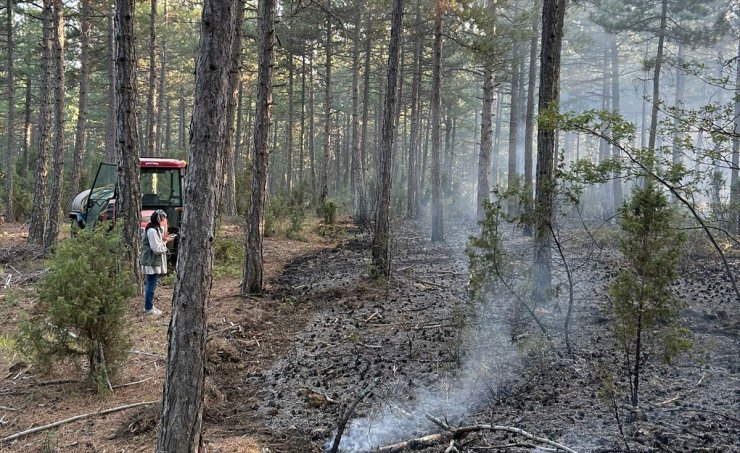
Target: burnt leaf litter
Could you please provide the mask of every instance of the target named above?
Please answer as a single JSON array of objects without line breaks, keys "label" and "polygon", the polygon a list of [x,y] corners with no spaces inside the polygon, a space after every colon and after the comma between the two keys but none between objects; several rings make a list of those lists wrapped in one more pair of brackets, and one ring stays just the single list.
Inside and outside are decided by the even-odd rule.
[{"label": "burnt leaf litter", "polygon": [[[627,382],[622,373],[623,355],[614,343],[606,288],[624,264],[614,248],[592,245],[585,234],[562,239],[574,283],[574,315],[571,333],[572,355],[565,351],[562,327],[568,303],[567,279],[556,255],[554,274],[559,285],[553,302],[535,307],[561,356],[549,348],[524,310],[517,310],[512,295],[498,285],[486,301],[472,302],[467,295],[467,258],[462,254],[469,235],[478,233],[472,225],[447,225],[445,243],[430,243],[428,227],[404,221],[393,226],[392,274],[386,282],[369,280],[371,235],[353,230],[332,249],[325,246],[286,253],[285,244],[275,244],[266,260],[276,269],[265,294],[245,299],[238,296],[238,280],[217,281],[210,307],[203,438],[217,451],[244,451],[243,438],[253,451],[301,453],[324,452],[332,445],[341,418],[357,402],[343,433],[339,451],[362,452],[446,431],[429,420],[432,416],[454,428],[488,424],[514,427],[582,452],[636,451],[645,452],[740,452],[740,308],[718,257],[696,246],[689,246],[673,290],[687,302],[681,320],[693,333],[694,349],[671,365],[649,359],[641,379],[641,411],[629,409]],[[66,428],[61,445],[85,445],[150,448],[156,435],[160,409],[156,405]],[[63,418],[64,407],[72,405],[72,415],[85,412],[87,392],[77,383],[40,387],[17,387],[31,378],[10,367],[5,405],[31,408],[51,400],[45,412],[50,422]],[[533,441],[511,432],[480,430],[432,445],[408,441],[405,452],[534,451]],[[131,375],[126,379],[143,383],[120,389],[122,402],[158,399],[165,355],[155,353],[132,358],[134,364],[146,362],[146,379]],[[507,227],[504,242],[517,278],[512,285],[526,296],[532,243],[518,229]],[[39,278],[37,251],[21,247],[2,255],[32,281]],[[159,344],[166,339],[166,320],[156,326]],[[11,423],[1,428],[6,436],[26,427]],[[740,263],[734,250],[727,254],[734,273]],[[8,446],[15,451],[40,439]]]},{"label": "burnt leaf litter", "polygon": [[[580,451],[740,451],[740,308],[720,264],[714,255],[686,257],[674,290],[688,302],[682,318],[695,335],[693,352],[670,365],[652,360],[646,365],[642,382],[640,411],[629,410],[627,381],[620,376],[621,355],[611,335],[606,287],[617,273],[621,262],[616,251],[572,247],[568,251],[574,271],[574,317],[571,335],[573,354],[565,354],[562,329],[568,290],[562,287],[552,303],[536,308],[562,354],[560,358],[541,340],[533,323],[511,305],[512,295],[497,290],[485,303],[472,303],[467,296],[467,261],[462,252],[473,227],[447,226],[445,243],[430,243],[425,227],[407,222],[395,226],[392,247],[393,273],[386,282],[368,280],[370,237],[357,231],[337,247],[298,258],[270,283],[275,287],[271,309],[284,319],[266,326],[273,334],[268,345],[251,336],[249,325],[209,349],[209,382],[222,389],[207,396],[206,423],[232,433],[255,434],[271,451],[320,452],[330,448],[341,416],[369,387],[373,390],[358,403],[343,435],[340,451],[364,451],[442,431],[427,415],[445,420],[451,427],[485,424],[513,426]],[[455,440],[454,451],[468,451],[530,442],[517,434],[483,430]],[[505,242],[513,261],[529,262],[529,241],[515,231],[506,233]],[[420,450],[439,453],[451,447],[447,443]],[[556,265],[555,280],[566,282],[561,266]],[[509,451],[533,451],[532,447],[511,447]],[[733,258],[730,263],[736,272],[740,263]],[[523,281],[517,288],[527,291]]]}]

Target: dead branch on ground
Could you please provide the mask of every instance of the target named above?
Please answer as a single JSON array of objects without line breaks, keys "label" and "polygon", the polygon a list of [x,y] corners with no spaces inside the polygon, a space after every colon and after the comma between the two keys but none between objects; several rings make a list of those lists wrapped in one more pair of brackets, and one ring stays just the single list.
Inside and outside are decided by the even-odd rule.
[{"label": "dead branch on ground", "polygon": [[365,399],[372,391],[379,382],[379,379],[375,378],[366,388],[363,392],[351,405],[344,413],[338,425],[336,434],[330,453],[335,453],[338,451],[339,445],[347,423],[353,414],[356,407],[359,402]]},{"label": "dead branch on ground", "polygon": [[522,436],[538,444],[542,444],[552,447],[543,449],[538,447],[544,451],[563,451],[569,453],[577,453],[576,451],[566,446],[552,440],[532,434],[519,428],[508,426],[484,424],[465,426],[455,428],[451,426],[446,422],[429,414],[425,414],[426,418],[446,431],[442,433],[432,434],[382,447],[373,451],[373,453],[395,453],[403,451],[406,449],[416,449],[433,446],[459,439],[471,433],[485,431],[504,431]]},{"label": "dead branch on ground", "polygon": [[0,439],[2,443],[10,442],[19,438],[35,433],[43,431],[76,421],[96,416],[106,415],[112,413],[136,407],[158,403],[159,400],[135,403],[89,413],[75,416],[52,423],[23,431]]}]

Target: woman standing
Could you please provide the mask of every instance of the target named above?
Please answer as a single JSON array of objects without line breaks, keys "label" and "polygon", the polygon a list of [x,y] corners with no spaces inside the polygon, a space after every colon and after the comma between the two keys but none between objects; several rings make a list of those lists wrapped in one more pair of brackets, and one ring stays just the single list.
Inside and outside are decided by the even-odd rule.
[{"label": "woman standing", "polygon": [[158,308],[154,307],[153,302],[154,295],[158,282],[159,276],[167,273],[167,242],[175,238],[167,233],[167,214],[162,210],[156,210],[151,216],[151,220],[147,225],[143,234],[141,259],[142,273],[146,275],[145,288],[144,313],[157,316],[163,313]]}]

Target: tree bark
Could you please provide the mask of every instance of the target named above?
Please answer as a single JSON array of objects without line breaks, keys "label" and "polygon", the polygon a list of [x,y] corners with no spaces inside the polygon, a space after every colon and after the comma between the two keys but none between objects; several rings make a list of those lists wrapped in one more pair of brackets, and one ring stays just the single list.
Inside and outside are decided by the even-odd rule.
[{"label": "tree bark", "polygon": [[[538,145],[535,211],[535,222],[534,261],[536,277],[535,300],[549,299],[551,282],[551,230],[553,215],[553,201],[555,190],[554,170],[556,141],[555,129],[541,120],[538,124]],[[541,115],[545,112],[558,111],[560,76],[560,63],[566,2],[562,0],[544,0],[542,22],[542,44],[540,70],[540,84],[538,110]]]},{"label": "tree bark", "polygon": [[[530,238],[533,234],[532,227],[532,206],[531,199],[533,196],[533,150],[534,128],[534,117],[535,113],[534,104],[534,95],[536,84],[536,73],[537,55],[539,36],[539,17],[533,13],[532,28],[532,34],[530,42],[529,64],[527,96],[526,101],[526,109],[524,147],[524,180],[525,202],[524,209],[525,213],[524,220],[523,234]],[[539,5],[538,0],[535,4],[535,11]]]},{"label": "tree bark", "polygon": [[[509,119],[508,158],[508,166],[507,189],[510,191],[515,190],[518,186],[517,160],[518,142],[519,89],[520,79],[519,62],[520,58],[519,51],[519,44],[514,43],[512,51],[513,53],[511,65],[511,89]],[[517,197],[509,195],[507,214],[511,217],[518,215],[518,209]]]},{"label": "tree bark", "polygon": [[90,0],[81,0],[80,37],[80,75],[78,105],[78,114],[72,163],[72,174],[70,180],[70,186],[68,199],[70,199],[80,192],[80,186],[81,170],[86,143],[87,131],[88,101],[89,80],[90,48],[89,42],[91,33],[90,10]]},{"label": "tree bark", "polygon": [[731,173],[731,179],[730,202],[732,217],[732,227],[735,232],[740,232],[740,178],[738,177],[740,162],[740,39],[738,43],[737,67],[736,71],[735,92],[734,119],[734,135],[732,141],[732,153],[731,160],[732,164]]},{"label": "tree bark", "polygon": [[156,22],[158,5],[157,0],[150,0],[149,55],[149,61],[147,111],[147,121],[146,125],[147,129],[146,141],[147,155],[154,157],[158,156],[157,143],[157,114],[154,109],[157,104],[156,63],[156,48],[157,26]]},{"label": "tree bark", "polygon": [[268,174],[269,144],[269,131],[271,124],[273,64],[276,41],[274,27],[276,11],[276,0],[260,0],[258,6],[258,70],[254,135],[254,150],[252,155],[251,202],[247,222],[246,255],[245,272],[241,290],[243,294],[260,293],[263,288],[263,252],[264,220]]},{"label": "tree bark", "polygon": [[502,106],[503,102],[501,101],[502,95],[500,92],[495,93],[496,99],[496,120],[493,141],[493,146],[492,151],[493,155],[492,160],[491,181],[492,187],[497,187],[500,180],[499,172],[500,174],[500,143],[502,119],[501,119],[503,107]]},{"label": "tree bark", "polygon": [[403,7],[403,0],[394,0],[391,19],[391,31],[388,54],[387,81],[383,113],[382,132],[379,153],[379,179],[377,185],[377,207],[375,231],[372,247],[372,259],[371,276],[375,278],[386,277],[390,275],[389,245],[390,239],[390,206],[392,175],[392,152],[397,102],[397,93],[398,73]]},{"label": "tree bark", "polygon": [[360,145],[359,128],[360,115],[359,106],[359,80],[360,76],[359,72],[360,48],[360,25],[365,6],[364,0],[358,0],[357,9],[354,24],[355,28],[354,33],[352,61],[352,101],[351,164],[351,180],[355,223],[359,225],[366,225],[368,222],[368,209],[365,189],[364,164],[362,157]]},{"label": "tree bark", "polygon": [[24,110],[24,115],[23,138],[21,154],[21,163],[19,171],[20,176],[25,178],[27,176],[29,168],[29,154],[32,144],[32,137],[33,125],[31,119],[32,107],[31,109],[32,95],[31,91],[32,85],[32,77],[30,74],[26,81],[25,103]]},{"label": "tree bark", "polygon": [[[479,222],[485,217],[485,202],[490,200],[490,196],[491,188],[490,184],[491,164],[491,158],[493,143],[492,132],[492,111],[494,99],[494,71],[493,66],[489,64],[484,68],[483,81],[483,100],[481,112],[481,127],[480,146],[478,166],[477,209],[476,215]],[[491,16],[495,18],[497,0],[488,0],[488,6]],[[492,33],[493,40],[496,34],[496,27],[494,22]]]},{"label": "tree bark", "polygon": [[[685,75],[683,66],[686,56],[686,46],[683,42],[679,42],[678,47],[676,75],[675,84],[675,108],[680,109],[684,108]],[[685,134],[679,131],[680,125],[679,115],[676,115],[673,122],[674,128],[674,133],[672,151],[672,163],[676,165],[682,162],[683,141]]]},{"label": "tree bark", "polygon": [[432,197],[432,231],[431,238],[432,242],[444,241],[441,169],[440,136],[441,118],[441,72],[442,36],[443,24],[441,0],[437,0],[434,15],[434,33],[432,73],[431,101],[431,159],[432,171],[431,175]]},{"label": "tree bark", "polygon": [[184,149],[186,145],[185,118],[185,97],[183,93],[181,93],[179,98],[178,115],[178,149]]},{"label": "tree bark", "polygon": [[[413,70],[411,93],[411,115],[410,136],[408,150],[407,175],[407,213],[406,217],[409,219],[417,219],[420,215],[419,173],[420,127],[420,104],[419,95],[422,73],[422,63],[423,33],[417,32],[414,39]],[[421,26],[421,0],[417,0],[415,10],[415,26],[418,30]]]},{"label": "tree bark", "polygon": [[[365,59],[363,79],[362,122],[360,145],[360,158],[362,165],[364,170],[368,164],[367,153],[368,155],[368,130],[369,116],[370,94],[370,79],[371,47],[371,36],[370,32],[372,15],[369,9],[367,13],[366,28],[367,31],[364,44],[365,52]],[[366,198],[368,205],[369,200]],[[370,215],[368,211],[368,217]],[[368,210],[370,210],[369,205]]]},{"label": "tree bark", "polygon": [[108,73],[109,77],[108,94],[109,99],[106,123],[105,150],[104,162],[114,162],[116,158],[116,143],[115,145],[117,121],[116,117],[117,113],[115,100],[116,96],[116,87],[118,86],[116,78],[116,60],[117,62],[115,35],[116,37],[115,20],[116,9],[115,4],[108,15]]},{"label": "tree bark", "polygon": [[236,179],[235,156],[238,151],[239,140],[236,136],[239,132],[239,128],[235,128],[234,123],[240,103],[242,43],[242,34],[244,15],[244,6],[242,0],[238,0],[236,6],[234,35],[229,62],[230,66],[228,78],[229,88],[226,123],[228,128],[227,145],[223,157],[222,167],[224,171],[223,196],[222,195],[223,204],[219,211],[228,216],[236,216],[237,212],[236,201]]},{"label": "tree bark", "polygon": [[315,98],[313,70],[313,56],[308,58],[309,64],[308,70],[309,74],[309,96],[308,115],[309,119],[308,126],[308,148],[310,164],[311,187],[312,195],[312,199],[314,199],[317,189],[316,161],[315,156],[315,124],[314,120],[315,106],[314,102]]},{"label": "tree bark", "polygon": [[[603,111],[611,111],[611,72],[610,70],[611,56],[610,57],[611,47],[608,42],[604,42],[602,65],[602,105],[601,107]],[[599,202],[602,220],[606,221],[612,217],[613,212],[609,204],[611,200],[609,196],[609,183],[597,184]],[[610,143],[611,136],[610,131],[607,130],[604,137],[599,140],[599,151],[598,162],[601,164],[608,160],[611,154]]]},{"label": "tree bark", "polygon": [[[168,60],[167,53],[167,41],[166,41],[168,21],[168,9],[167,0],[163,1],[163,15],[165,32],[161,34],[160,45],[159,87],[158,92],[156,112],[156,124],[157,128],[156,139],[156,150],[158,155],[163,154],[163,143],[166,135],[163,118],[166,112],[165,101],[169,101],[166,95],[166,87],[167,65]],[[169,121],[166,128],[169,129]]]},{"label": "tree bark", "polygon": [[49,251],[56,242],[59,232],[59,226],[62,208],[62,200],[64,168],[64,126],[65,122],[64,101],[65,94],[64,61],[64,17],[62,0],[53,0],[52,4],[53,14],[53,28],[54,92],[55,97],[54,106],[54,139],[52,169],[52,182],[50,194],[49,213],[45,230],[44,243],[44,249]]},{"label": "tree bark", "polygon": [[[660,25],[658,37],[658,47],[656,55],[653,77],[652,105],[651,110],[651,116],[648,145],[648,148],[654,155],[655,151],[658,123],[658,114],[660,103],[660,80],[663,57],[664,49],[664,44],[667,25],[667,8],[668,0],[662,0]],[[651,162],[648,167],[652,168],[653,164]]]},{"label": "tree bark", "polygon": [[48,195],[46,190],[49,168],[49,157],[50,109],[50,100],[49,87],[51,83],[52,75],[52,7],[51,0],[44,0],[42,14],[41,70],[40,91],[39,97],[40,105],[39,124],[38,128],[39,132],[38,150],[34,182],[34,191],[32,208],[29,226],[28,244],[43,245],[46,222],[48,211]]},{"label": "tree bark", "polygon": [[139,132],[136,114],[137,102],[136,59],[134,41],[134,28],[135,15],[134,0],[116,0],[116,78],[116,94],[115,98],[116,110],[116,133],[115,146],[117,159],[116,204],[117,217],[122,224],[122,241],[127,247],[126,261],[133,267],[137,282],[141,281],[139,262],[141,201],[139,156]]},{"label": "tree bark", "polygon": [[[616,114],[620,113],[620,87],[619,64],[619,50],[616,37],[612,34],[610,38],[611,50],[611,67],[612,73],[611,77],[612,83],[612,109]],[[621,178],[621,172],[617,170],[612,174],[613,180],[612,186],[614,208],[616,212],[623,203],[623,192]],[[618,146],[614,145],[612,148],[612,158],[617,160],[622,156]]]},{"label": "tree bark", "polygon": [[173,311],[169,329],[168,363],[162,401],[161,428],[157,443],[157,452],[197,452],[205,450],[201,434],[204,396],[208,310],[213,277],[214,245],[217,217],[212,214],[218,211],[220,191],[223,181],[223,160],[228,146],[231,127],[227,122],[227,111],[233,92],[230,80],[237,11],[242,6],[238,0],[206,0],[203,7],[201,33],[196,71],[194,104],[189,156],[188,181],[184,194],[185,209],[183,213],[176,281],[172,303]]},{"label": "tree bark", "polygon": [[14,222],[13,195],[14,177],[15,173],[14,156],[14,110],[15,112],[14,97],[15,90],[14,83],[14,65],[13,58],[14,44],[13,39],[14,35],[13,6],[12,0],[6,0],[7,64],[6,72],[8,93],[7,94],[8,109],[7,116],[7,126],[5,166],[5,220]]},{"label": "tree bark", "polygon": [[320,203],[323,204],[328,196],[328,176],[331,140],[331,128],[332,124],[331,115],[331,81],[332,59],[332,48],[331,43],[332,39],[331,32],[332,28],[331,23],[331,16],[327,14],[326,25],[326,35],[325,50],[326,54],[325,65],[325,85],[324,108],[324,132],[323,155],[323,161],[321,167],[321,182]]},{"label": "tree bark", "polygon": [[301,54],[301,115],[299,133],[299,149],[298,172],[298,182],[301,198],[301,203],[304,192],[305,147],[306,129],[305,125],[306,117],[306,61],[305,54]]},{"label": "tree bark", "polygon": [[288,100],[288,118],[286,134],[286,146],[287,150],[286,155],[287,170],[286,179],[286,188],[288,192],[291,192],[293,187],[293,141],[294,119],[294,65],[293,60],[294,58],[292,53],[288,53]]}]

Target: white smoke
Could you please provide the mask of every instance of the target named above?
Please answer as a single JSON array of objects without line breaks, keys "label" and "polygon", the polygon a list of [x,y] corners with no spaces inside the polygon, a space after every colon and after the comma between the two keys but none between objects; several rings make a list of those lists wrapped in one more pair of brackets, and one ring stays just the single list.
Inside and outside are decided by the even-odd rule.
[{"label": "white smoke", "polygon": [[379,447],[428,434],[440,430],[425,415],[429,414],[445,420],[452,426],[498,395],[514,375],[520,371],[521,362],[518,354],[510,339],[492,319],[488,310],[481,310],[482,314],[477,317],[475,323],[466,334],[462,347],[467,353],[463,366],[454,376],[431,383],[417,383],[416,393],[411,395],[398,395],[397,389],[401,386],[400,382],[384,383],[376,394],[383,392],[383,406],[370,415],[353,420],[346,430],[341,440],[340,451],[349,452],[359,452],[370,451]]}]

